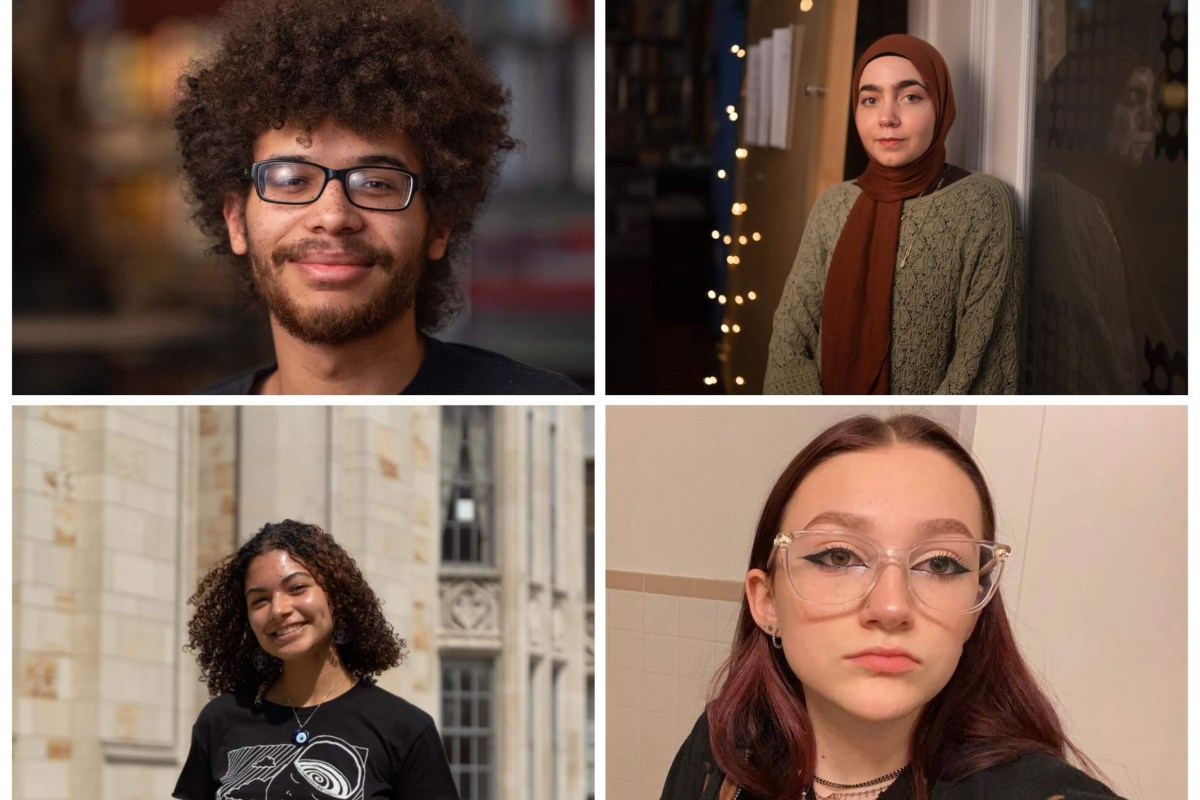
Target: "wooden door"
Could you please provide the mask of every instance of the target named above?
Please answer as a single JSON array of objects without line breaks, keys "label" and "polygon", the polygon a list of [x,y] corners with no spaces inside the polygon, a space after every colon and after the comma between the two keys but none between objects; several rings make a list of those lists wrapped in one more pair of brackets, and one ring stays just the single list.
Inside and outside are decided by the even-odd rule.
[{"label": "wooden door", "polygon": [[[850,84],[852,76],[858,0],[751,0],[747,23],[747,46],[771,35],[776,28],[795,25],[790,77],[789,129],[786,149],[745,145],[747,156],[737,161],[734,201],[746,204],[745,212],[733,217],[729,252],[738,262],[730,264],[721,355],[724,384],[731,393],[761,394],[773,316],[786,278],[791,269],[809,212],[820,193],[841,181],[850,113]],[[747,141],[743,131],[739,141]]]}]

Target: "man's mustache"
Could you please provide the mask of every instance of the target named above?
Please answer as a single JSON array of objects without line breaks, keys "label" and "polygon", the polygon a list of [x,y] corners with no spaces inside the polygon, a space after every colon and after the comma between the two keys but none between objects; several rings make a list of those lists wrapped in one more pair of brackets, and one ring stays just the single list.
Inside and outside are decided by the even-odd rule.
[{"label": "man's mustache", "polygon": [[308,239],[275,248],[271,254],[272,263],[277,268],[287,261],[296,261],[324,252],[333,252],[344,253],[367,259],[385,271],[391,271],[394,263],[391,253],[385,250],[381,250],[359,240],[349,240],[333,243],[324,240]]}]

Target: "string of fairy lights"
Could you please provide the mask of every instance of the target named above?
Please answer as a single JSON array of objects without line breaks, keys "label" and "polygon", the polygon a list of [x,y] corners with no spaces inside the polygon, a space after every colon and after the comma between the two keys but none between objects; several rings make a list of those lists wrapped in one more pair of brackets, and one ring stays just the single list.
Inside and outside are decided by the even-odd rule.
[{"label": "string of fairy lights", "polygon": [[[731,205],[728,233],[715,228],[710,234],[724,249],[727,280],[724,284],[731,285],[728,276],[742,268],[743,258],[748,258],[747,249],[762,241],[763,237],[760,231],[734,236],[732,230],[740,217],[742,230],[750,227],[745,218],[749,207],[744,201],[736,200]],[[721,322],[720,329],[722,336],[718,351],[718,361],[723,365],[728,365],[730,348],[735,338],[744,330],[739,310],[759,298],[755,290],[729,296],[714,289],[709,289],[707,297],[721,307]],[[737,141],[738,108],[733,104],[725,106],[726,124],[734,126],[733,141]],[[735,43],[730,46],[729,53],[741,61],[747,57],[747,50],[741,44]],[[747,147],[737,146],[734,150],[734,165],[748,157],[749,153]],[[732,174],[724,168],[718,168],[715,176],[722,181],[732,180]],[[814,8],[815,0],[800,0],[799,11],[808,12]],[[704,378],[704,385],[715,386],[721,381],[715,374]],[[746,97],[746,74],[742,72],[739,96]],[[745,377],[735,374],[732,381],[738,386],[746,385]]]},{"label": "string of fairy lights", "polygon": [[[744,294],[734,294],[730,297],[711,288],[706,295],[722,307],[722,319],[720,327],[722,339],[718,352],[718,361],[727,364],[732,337],[741,333],[742,327],[736,312],[738,307],[757,300],[758,294],[754,291],[748,291]],[[711,237],[726,248],[725,259],[727,271],[731,273],[741,265],[745,247],[762,240],[762,234],[756,230],[748,236],[741,234],[735,238],[731,232],[723,234],[718,228],[711,231]],[[734,201],[730,211],[733,219],[742,217],[749,211],[746,202]],[[736,125],[739,116],[735,104],[726,105],[725,112],[729,123]],[[745,59],[746,49],[737,43],[730,47],[730,53],[740,59]],[[750,155],[746,147],[737,147],[733,153],[738,161],[744,160]],[[720,382],[716,374],[703,378],[705,386],[715,386]],[[728,180],[732,177],[725,168],[716,170],[716,177],[720,180]],[[735,374],[733,381],[738,386],[745,386],[745,377]]]}]

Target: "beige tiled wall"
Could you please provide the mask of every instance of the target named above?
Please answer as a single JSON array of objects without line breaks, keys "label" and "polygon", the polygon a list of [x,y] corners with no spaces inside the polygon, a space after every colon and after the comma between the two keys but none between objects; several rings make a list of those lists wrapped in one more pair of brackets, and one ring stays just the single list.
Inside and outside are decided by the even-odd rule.
[{"label": "beige tiled wall", "polygon": [[[740,585],[708,581],[662,580],[663,576],[648,576],[650,587],[630,581],[631,573],[623,573],[606,589],[607,637],[607,711],[606,797],[645,800],[658,799],[671,761],[703,709],[713,675],[728,654],[740,604],[729,599],[714,599],[712,595],[738,597]],[[711,596],[702,597],[654,592],[654,579],[679,591],[693,591]],[[612,584],[629,587],[612,589]]]}]

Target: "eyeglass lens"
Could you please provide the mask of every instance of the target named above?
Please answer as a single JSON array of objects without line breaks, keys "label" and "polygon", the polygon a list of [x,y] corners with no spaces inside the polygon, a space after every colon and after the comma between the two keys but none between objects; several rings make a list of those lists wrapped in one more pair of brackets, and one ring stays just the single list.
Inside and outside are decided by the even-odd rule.
[{"label": "eyeglass lens", "polygon": [[[397,169],[382,167],[362,167],[350,171],[345,178],[345,188],[351,201],[363,207],[381,210],[403,209],[410,201],[413,189],[412,177]],[[276,162],[262,165],[259,174],[259,187],[264,199],[271,202],[292,203],[306,203],[316,200],[325,187],[325,171],[318,166],[295,162]]]},{"label": "eyeglass lens", "polygon": [[[832,604],[852,602],[862,598],[871,586],[882,557],[873,542],[845,533],[805,533],[795,534],[787,550],[787,568],[789,580],[797,594],[803,599]],[[929,607],[943,611],[963,612],[973,609],[990,594],[1002,562],[996,559],[992,543],[962,538],[923,542],[913,550],[908,560],[908,581],[914,594]]]}]

